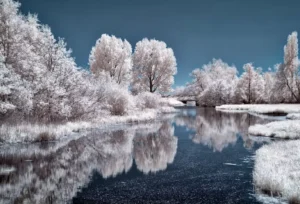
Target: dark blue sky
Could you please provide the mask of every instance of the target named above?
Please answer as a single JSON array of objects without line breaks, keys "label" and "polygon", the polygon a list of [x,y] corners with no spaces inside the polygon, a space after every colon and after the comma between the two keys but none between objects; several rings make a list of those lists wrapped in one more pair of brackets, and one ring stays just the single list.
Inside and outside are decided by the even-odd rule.
[{"label": "dark blue sky", "polygon": [[220,58],[230,64],[235,64],[241,73],[242,65],[248,62],[252,62],[257,66],[261,66],[265,70],[270,66],[282,61],[283,55],[283,47],[290,32],[300,30],[300,0],[294,0],[164,0],[48,0],[19,0],[22,4],[21,11],[26,14],[29,12],[38,14],[41,23],[49,25],[56,36],[65,38],[69,46],[73,51],[73,55],[76,59],[77,64],[83,67],[88,67],[88,58],[91,48],[103,33],[111,34],[128,40],[134,48],[136,42],[146,37],[164,41],[174,50],[177,59],[178,73],[175,78],[175,86],[184,84],[190,80],[189,73],[194,69],[206,64],[213,58]]}]

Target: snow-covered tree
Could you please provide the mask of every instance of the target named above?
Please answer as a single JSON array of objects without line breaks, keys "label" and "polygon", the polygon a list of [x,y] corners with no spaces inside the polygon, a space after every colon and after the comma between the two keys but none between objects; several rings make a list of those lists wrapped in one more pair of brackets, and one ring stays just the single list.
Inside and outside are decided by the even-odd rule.
[{"label": "snow-covered tree", "polygon": [[92,49],[90,54],[89,61],[91,72],[98,76],[104,76],[108,77],[113,80],[119,84],[127,84],[131,78],[132,64],[132,57],[131,59],[132,52],[132,48],[129,42],[121,39],[114,36],[110,36],[106,34],[103,34],[100,39],[97,40],[96,45]]},{"label": "snow-covered tree", "polygon": [[276,75],[276,85],[277,89],[282,91],[282,94],[286,95],[285,96],[285,102],[300,102],[300,79],[299,72],[300,72],[299,68],[298,49],[298,43],[297,32],[294,32],[288,36],[287,43],[284,47],[284,63],[278,66],[277,72]]},{"label": "snow-covered tree", "polygon": [[152,92],[167,92],[171,90],[171,87],[174,82],[174,76],[177,72],[177,68],[176,59],[174,53],[172,49],[167,47],[166,43],[156,40],[143,39],[143,40],[138,42],[136,45],[133,57],[133,70],[132,91],[136,93],[141,92],[147,91]]},{"label": "snow-covered tree", "polygon": [[268,103],[272,103],[274,99],[274,86],[275,78],[275,74],[269,67],[269,71],[264,73],[263,75],[264,81],[264,94],[263,98],[264,102]]},{"label": "snow-covered tree", "polygon": [[261,68],[256,68],[251,64],[253,63],[248,63],[243,66],[244,72],[240,78],[237,87],[238,87],[237,91],[238,97],[240,100],[240,102],[251,104],[252,103],[256,103],[261,102],[263,101],[264,93],[264,80],[262,75],[261,74],[262,71]]},{"label": "snow-covered tree", "polygon": [[234,95],[237,77],[237,71],[234,66],[230,66],[226,63],[219,59],[214,59],[208,64],[203,66],[202,69],[197,69],[193,71],[191,75],[194,78],[192,83],[188,85],[189,90],[194,90],[192,94],[195,94],[198,98],[200,104],[206,106],[213,106],[232,102]]},{"label": "snow-covered tree", "polygon": [[19,112],[24,113],[28,113],[31,111],[32,107],[32,94],[28,88],[27,84],[16,74],[10,69],[8,69],[4,63],[4,59],[0,54],[0,116],[7,115],[11,113],[16,110]]}]

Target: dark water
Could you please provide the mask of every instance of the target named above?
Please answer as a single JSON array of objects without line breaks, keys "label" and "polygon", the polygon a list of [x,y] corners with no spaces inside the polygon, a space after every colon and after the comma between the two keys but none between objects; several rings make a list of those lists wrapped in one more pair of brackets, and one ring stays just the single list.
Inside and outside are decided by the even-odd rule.
[{"label": "dark water", "polygon": [[109,131],[94,130],[79,139],[54,143],[6,146],[0,146],[0,203],[159,203],[258,203],[253,189],[252,180],[253,157],[254,153],[262,144],[254,141],[247,133],[249,125],[268,122],[260,118],[243,113],[238,114],[217,112],[213,109],[189,108],[182,108],[178,114],[165,116],[163,120],[152,123],[118,127],[114,127]]}]

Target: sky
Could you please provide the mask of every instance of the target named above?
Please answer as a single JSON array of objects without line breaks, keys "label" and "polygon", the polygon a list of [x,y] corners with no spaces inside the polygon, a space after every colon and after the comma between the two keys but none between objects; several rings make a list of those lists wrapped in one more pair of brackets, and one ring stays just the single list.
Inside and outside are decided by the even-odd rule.
[{"label": "sky", "polygon": [[214,58],[219,58],[231,65],[235,65],[241,74],[243,64],[251,62],[256,66],[265,69],[283,61],[283,48],[287,40],[287,36],[294,31],[300,31],[300,0],[294,0],[173,0],[52,0],[18,0],[22,4],[21,9],[22,14],[37,13],[41,23],[49,25],[56,37],[63,37],[73,52],[76,62],[80,66],[88,69],[88,59],[91,48],[95,45],[96,40],[104,33],[116,36],[129,41],[134,49],[136,43],[144,38],[155,39],[165,41],[174,51],[177,62],[177,71],[174,87],[184,85],[191,80],[190,73],[196,68],[201,68],[203,64],[207,64]]}]

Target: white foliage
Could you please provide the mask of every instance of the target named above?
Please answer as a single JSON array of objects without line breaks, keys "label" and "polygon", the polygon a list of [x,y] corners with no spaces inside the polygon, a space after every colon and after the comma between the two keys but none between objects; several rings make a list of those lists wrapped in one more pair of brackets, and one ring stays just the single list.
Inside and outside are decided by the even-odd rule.
[{"label": "white foliage", "polygon": [[6,115],[8,113],[12,113],[12,111],[16,109],[19,111],[27,112],[27,113],[31,111],[32,107],[32,94],[26,85],[20,77],[11,70],[7,68],[3,62],[3,59],[0,54],[0,114]]},{"label": "white foliage", "polygon": [[263,101],[264,93],[264,86],[265,86],[263,77],[261,74],[261,69],[259,68],[255,69],[251,63],[248,63],[243,66],[244,72],[240,78],[237,87],[238,95],[240,99],[239,100],[244,103],[257,103]]},{"label": "white foliage", "polygon": [[152,92],[167,92],[171,90],[171,87],[174,82],[174,76],[177,72],[177,66],[175,57],[172,49],[167,47],[166,43],[161,41],[144,39],[136,44],[136,45],[133,57],[133,72],[132,91],[135,93],[143,92],[147,91]]},{"label": "white foliage", "polygon": [[213,106],[231,102],[233,100],[237,77],[237,71],[234,66],[230,66],[226,63],[225,63],[220,59],[214,59],[208,64],[203,66],[202,69],[197,69],[192,72],[192,77],[194,78],[192,83],[188,85],[188,90],[192,90],[192,93],[196,94],[198,98],[200,104],[206,106]]},{"label": "white foliage", "polygon": [[110,78],[119,84],[127,85],[131,78],[132,64],[131,53],[132,55],[132,48],[129,42],[125,40],[124,41],[114,36],[110,36],[106,34],[103,34],[100,39],[98,39],[90,54],[89,61],[91,72],[98,76],[104,75]]}]

